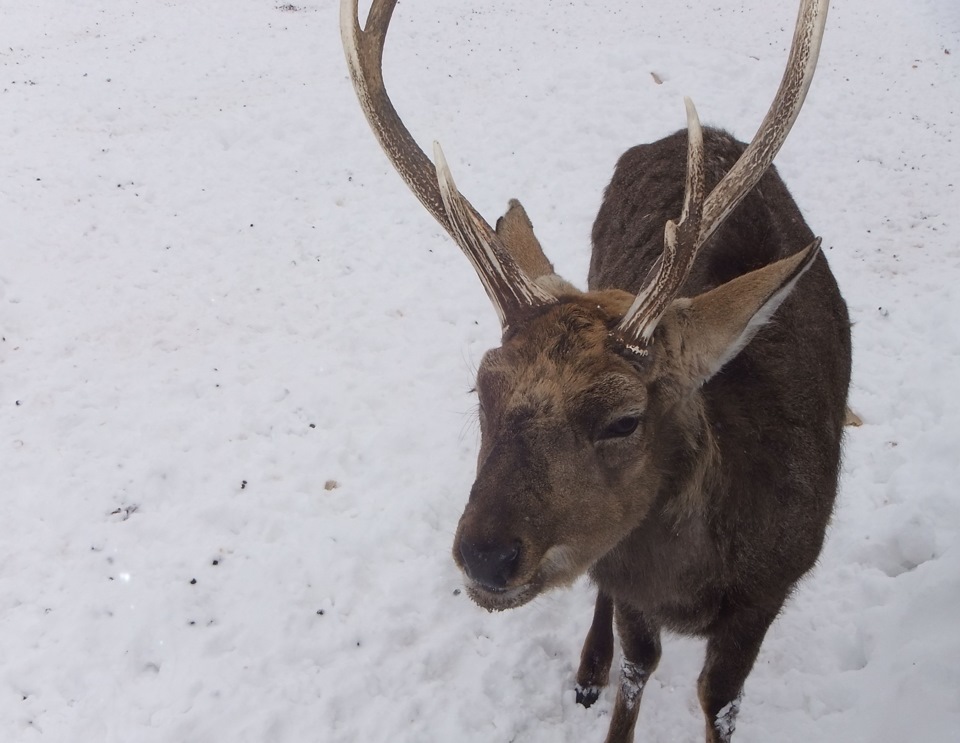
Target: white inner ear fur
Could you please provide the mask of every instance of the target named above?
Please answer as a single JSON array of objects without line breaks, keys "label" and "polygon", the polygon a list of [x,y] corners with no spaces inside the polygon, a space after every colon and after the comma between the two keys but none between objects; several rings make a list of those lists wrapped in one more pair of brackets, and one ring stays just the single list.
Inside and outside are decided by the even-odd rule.
[{"label": "white inner ear fur", "polygon": [[[778,308],[789,295],[805,271],[801,271],[771,295],[750,318],[740,333],[727,344],[719,356],[707,356],[701,360],[700,369],[701,375],[700,382],[701,386],[724,367],[723,366],[739,354],[749,343],[760,329],[770,321]],[[674,305],[679,309],[684,310],[692,304],[690,299],[675,300]]]},{"label": "white inner ear fur", "polygon": [[556,274],[547,274],[538,277],[533,281],[537,286],[556,298],[568,295],[578,295],[583,293],[572,284]]}]

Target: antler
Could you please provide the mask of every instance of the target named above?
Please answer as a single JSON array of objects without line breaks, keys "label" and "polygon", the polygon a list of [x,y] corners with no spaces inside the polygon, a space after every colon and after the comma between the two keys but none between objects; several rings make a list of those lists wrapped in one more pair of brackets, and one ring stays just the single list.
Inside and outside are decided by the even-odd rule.
[{"label": "antler", "polygon": [[[638,339],[643,346],[648,343],[658,320],[674,297],[691,269],[699,248],[704,200],[704,152],[702,131],[696,110],[690,97],[685,99],[688,123],[687,169],[684,201],[679,224],[669,219],[664,228],[664,250],[627,313],[617,328],[617,334],[624,339]],[[643,353],[642,347],[627,342],[627,348],[635,353]]]},{"label": "antler", "polygon": [[814,73],[826,20],[829,0],[802,0],[786,69],[775,98],[753,140],[732,168],[704,201],[703,196],[703,150],[700,126],[691,102],[687,100],[688,122],[688,148],[685,199],[680,222],[676,224],[671,220],[665,225],[664,252],[652,268],[633,304],[615,331],[631,351],[642,354],[663,313],[687,278],[698,251],[766,172],[785,140],[801,108]]},{"label": "antler", "polygon": [[501,239],[457,189],[437,143],[434,150],[439,169],[435,166],[417,144],[397,113],[385,89],[382,73],[383,47],[396,0],[373,0],[364,29],[359,28],[358,0],[341,0],[341,34],[351,78],[363,111],[381,146],[397,171],[425,207],[453,238],[473,264],[498,314],[505,331],[511,319],[524,310],[556,302],[554,298],[531,280],[511,257]]}]

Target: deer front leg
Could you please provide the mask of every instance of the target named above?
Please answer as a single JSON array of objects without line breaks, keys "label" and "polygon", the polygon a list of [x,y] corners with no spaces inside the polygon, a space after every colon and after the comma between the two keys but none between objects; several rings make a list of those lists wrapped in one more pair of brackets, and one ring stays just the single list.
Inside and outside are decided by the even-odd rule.
[{"label": "deer front leg", "polygon": [[618,602],[616,606],[616,623],[623,654],[618,692],[611,722],[605,743],[631,743],[644,686],[658,664],[661,654],[660,631],[658,626],[654,626],[639,612]]},{"label": "deer front leg", "polygon": [[576,701],[587,709],[598,699],[601,690],[608,682],[613,652],[613,603],[611,598],[605,595],[602,591],[598,591],[593,619],[582,649],[580,664],[577,675]]},{"label": "deer front leg", "polygon": [[706,743],[730,743],[734,731],[744,683],[755,661],[767,630],[779,611],[779,607],[775,611],[753,609],[739,612],[728,619],[722,621],[710,635],[707,643],[706,660],[698,681],[698,694],[706,720]]}]

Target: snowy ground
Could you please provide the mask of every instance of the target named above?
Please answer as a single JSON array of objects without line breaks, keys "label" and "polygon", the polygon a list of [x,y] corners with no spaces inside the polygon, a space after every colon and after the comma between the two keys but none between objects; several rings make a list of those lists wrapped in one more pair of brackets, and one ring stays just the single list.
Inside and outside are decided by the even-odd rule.
[{"label": "snowy ground", "polygon": [[[613,703],[610,689],[588,711],[574,704],[573,673],[593,602],[586,583],[505,614],[489,615],[468,601],[448,553],[472,477],[476,439],[470,377],[483,351],[498,342],[497,320],[470,266],[391,171],[359,113],[342,58],[335,1],[195,0],[0,0],[0,741],[264,742],[601,741]],[[960,728],[960,416],[957,282],[960,278],[960,5],[954,0],[835,0],[811,97],[777,164],[827,251],[854,317],[855,370],[851,402],[866,424],[848,433],[842,495],[822,561],[773,628],[747,686],[737,741],[955,742]],[[492,220],[512,195],[523,199],[559,272],[584,284],[592,219],[619,152],[681,126],[683,94],[693,96],[704,120],[750,137],[777,85],[795,14],[794,2],[450,1],[405,0],[397,9],[385,64],[393,99],[422,143],[440,138],[461,188]],[[696,641],[670,638],[640,714],[637,741],[700,741],[702,724],[694,687],[703,648]]]}]

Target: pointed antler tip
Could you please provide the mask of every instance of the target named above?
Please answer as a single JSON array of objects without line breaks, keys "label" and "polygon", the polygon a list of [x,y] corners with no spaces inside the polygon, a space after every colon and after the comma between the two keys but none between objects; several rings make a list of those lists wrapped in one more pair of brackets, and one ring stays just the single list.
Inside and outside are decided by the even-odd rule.
[{"label": "pointed antler tip", "polygon": [[434,140],[433,145],[433,154],[437,180],[445,207],[449,213],[450,206],[448,205],[449,194],[456,192],[457,190],[452,174],[439,142]]},{"label": "pointed antler tip", "polygon": [[684,96],[684,102],[686,111],[688,131],[694,134],[698,140],[702,138],[701,131],[701,125],[698,113],[693,101],[690,97]]}]

